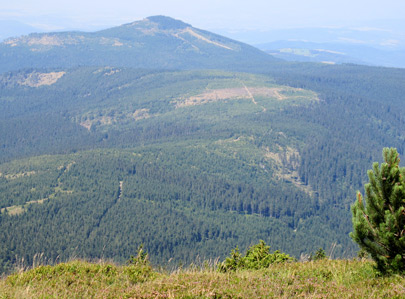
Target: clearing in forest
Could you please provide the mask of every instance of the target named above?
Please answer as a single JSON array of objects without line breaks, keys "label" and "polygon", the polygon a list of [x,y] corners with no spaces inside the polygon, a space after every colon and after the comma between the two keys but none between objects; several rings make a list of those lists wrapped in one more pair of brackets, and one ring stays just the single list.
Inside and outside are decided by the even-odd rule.
[{"label": "clearing in forest", "polygon": [[[220,101],[225,100],[230,100],[247,99],[251,100],[256,106],[258,104],[254,97],[263,97],[275,99],[280,101],[300,97],[307,97],[309,96],[304,94],[304,90],[290,87],[248,87],[244,83],[242,87],[215,89],[208,90],[200,94],[176,101],[176,108],[181,107],[199,105]],[[264,112],[266,109],[261,106]]]}]

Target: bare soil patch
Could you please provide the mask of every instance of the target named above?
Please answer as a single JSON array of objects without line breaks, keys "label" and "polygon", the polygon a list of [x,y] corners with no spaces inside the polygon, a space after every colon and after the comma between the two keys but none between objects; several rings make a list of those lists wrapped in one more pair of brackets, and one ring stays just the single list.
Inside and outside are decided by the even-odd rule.
[{"label": "bare soil patch", "polygon": [[114,121],[112,117],[108,116],[102,116],[89,120],[91,119],[88,119],[79,123],[79,125],[85,128],[90,131],[93,124],[104,125],[111,125],[113,122]]},{"label": "bare soil patch", "polygon": [[36,38],[30,38],[28,41],[28,45],[32,46],[33,45],[42,45],[59,46],[64,44],[63,40],[56,36],[53,36],[46,35]]},{"label": "bare soil patch", "polygon": [[239,87],[237,88],[230,88],[210,90],[198,95],[189,97],[185,99],[181,100],[176,103],[176,107],[192,106],[196,105],[200,105],[208,103],[213,102],[224,100],[247,99],[251,99],[255,96],[261,96],[275,98],[279,100],[283,100],[287,98],[287,97],[279,93],[284,89],[280,88],[258,87]]},{"label": "bare soil patch", "polygon": [[285,148],[279,147],[277,152],[271,152],[268,147],[264,148],[264,157],[273,161],[275,165],[276,174],[275,172],[276,178],[290,182],[294,185],[311,196],[312,196],[313,192],[312,188],[302,183],[299,177],[298,171],[300,164],[300,155],[297,149],[292,148],[288,146]]},{"label": "bare soil patch", "polygon": [[51,85],[57,82],[66,72],[60,72],[40,73],[34,72],[30,74],[24,79],[22,79],[18,84],[23,85],[31,87],[37,87],[45,85]]},{"label": "bare soil patch", "polygon": [[0,173],[0,177],[4,176],[6,179],[11,180],[19,178],[24,177],[30,176],[36,174],[36,171],[27,171],[29,172],[25,172],[13,174],[9,174],[3,175],[5,174]]},{"label": "bare soil patch", "polygon": [[216,46],[224,48],[228,50],[235,50],[230,47],[222,44],[218,42],[213,41],[199,34],[192,30],[192,28],[188,27],[188,28],[184,30],[184,32],[189,34],[195,37],[200,40],[204,41],[210,44],[212,44]]},{"label": "bare soil patch", "polygon": [[133,114],[133,119],[134,117],[135,121],[149,118],[152,116],[149,113],[149,109],[142,108],[144,109],[140,109],[136,110]]}]

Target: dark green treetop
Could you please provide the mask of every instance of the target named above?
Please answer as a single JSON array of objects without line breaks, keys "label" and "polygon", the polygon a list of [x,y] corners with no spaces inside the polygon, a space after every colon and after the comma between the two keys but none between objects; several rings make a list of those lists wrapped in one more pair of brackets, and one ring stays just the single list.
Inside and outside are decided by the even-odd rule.
[{"label": "dark green treetop", "polygon": [[383,154],[384,162],[380,167],[378,162],[373,163],[373,169],[368,171],[369,183],[365,185],[365,206],[361,192],[357,193],[357,200],[352,207],[353,220],[353,231],[350,235],[353,240],[359,244],[360,248],[368,252],[373,259],[377,264],[377,269],[383,273],[390,272],[405,272],[405,266],[405,167],[399,167],[400,160],[396,149],[392,148],[383,148]]}]

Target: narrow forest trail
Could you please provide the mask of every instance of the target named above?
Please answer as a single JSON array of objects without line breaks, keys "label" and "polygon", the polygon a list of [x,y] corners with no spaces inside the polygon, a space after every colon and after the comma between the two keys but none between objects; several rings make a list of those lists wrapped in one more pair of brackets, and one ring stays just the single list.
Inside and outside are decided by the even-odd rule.
[{"label": "narrow forest trail", "polygon": [[103,212],[96,223],[93,227],[87,234],[87,238],[89,238],[91,234],[95,229],[99,227],[101,222],[110,209],[119,202],[122,196],[123,185],[123,181],[120,181],[119,184],[119,189],[118,194],[109,206],[105,208]]},{"label": "narrow forest trail", "polygon": [[246,91],[253,104],[261,108],[263,113],[267,111],[267,109],[261,105],[258,104],[253,95],[245,84],[241,81],[241,83]]},{"label": "narrow forest trail", "polygon": [[120,181],[119,184],[119,192],[117,202],[119,202],[121,198],[122,194],[123,186],[123,181]]}]

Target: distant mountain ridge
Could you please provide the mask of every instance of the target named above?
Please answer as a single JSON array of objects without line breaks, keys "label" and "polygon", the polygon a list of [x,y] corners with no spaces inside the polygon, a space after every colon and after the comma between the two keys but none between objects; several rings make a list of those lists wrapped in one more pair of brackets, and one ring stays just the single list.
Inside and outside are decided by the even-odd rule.
[{"label": "distant mountain ridge", "polygon": [[273,42],[255,45],[260,49],[278,58],[289,61],[323,62],[338,63],[350,63],[372,65],[376,66],[397,67],[405,68],[405,51],[398,49],[391,49],[375,48],[371,46],[362,44],[334,43],[317,43],[301,41],[288,41],[283,40]]},{"label": "distant mountain ridge", "polygon": [[9,39],[0,44],[0,72],[33,67],[37,68],[56,67],[63,68],[81,66],[119,66],[161,69],[194,69],[198,68],[248,71],[259,66],[272,63],[278,60],[251,46],[210,32],[195,28],[181,21],[166,16],[153,16],[142,20],[108,29],[90,33],[73,31],[67,32],[33,34]]},{"label": "distant mountain ridge", "polygon": [[29,34],[31,32],[39,32],[42,30],[41,29],[22,23],[18,21],[12,20],[0,20],[0,26],[1,30],[0,35],[0,42],[8,38],[13,37],[17,37],[17,36]]}]

